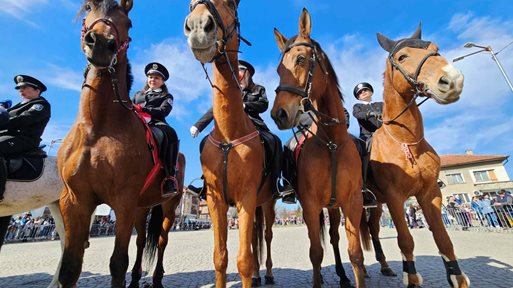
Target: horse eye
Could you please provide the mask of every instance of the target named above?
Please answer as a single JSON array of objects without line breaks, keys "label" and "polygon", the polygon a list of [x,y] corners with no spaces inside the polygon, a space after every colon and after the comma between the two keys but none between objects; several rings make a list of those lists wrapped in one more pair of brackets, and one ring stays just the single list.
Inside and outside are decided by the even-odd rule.
[{"label": "horse eye", "polygon": [[407,59],[405,58],[407,58],[409,57],[405,54],[403,54],[398,57],[398,61],[402,63],[403,62]]},{"label": "horse eye", "polygon": [[91,10],[91,6],[88,2],[84,7],[85,11],[90,12]]},{"label": "horse eye", "polygon": [[296,65],[301,65],[305,62],[306,58],[304,55],[299,55],[296,60]]}]

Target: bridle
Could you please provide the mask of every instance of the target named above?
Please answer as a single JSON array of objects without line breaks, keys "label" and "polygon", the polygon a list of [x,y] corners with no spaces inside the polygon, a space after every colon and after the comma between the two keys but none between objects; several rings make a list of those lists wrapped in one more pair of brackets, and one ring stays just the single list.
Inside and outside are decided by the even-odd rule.
[{"label": "bridle", "polygon": [[398,118],[407,111],[416,100],[420,96],[426,98],[416,105],[419,106],[421,105],[431,97],[430,93],[423,82],[417,80],[423,66],[430,57],[435,56],[439,56],[438,50],[427,53],[419,63],[413,75],[408,74],[399,64],[395,61],[394,56],[398,51],[405,47],[425,49],[432,43],[428,41],[424,41],[420,39],[405,39],[398,42],[393,48],[389,54],[388,59],[392,67],[390,76],[393,80],[393,74],[394,68],[400,72],[403,77],[404,77],[414,90],[415,94],[405,107],[399,114],[392,118],[387,120],[381,120],[385,124],[389,124]]},{"label": "bridle", "polygon": [[[313,107],[311,99],[311,94],[313,83],[313,78],[316,61],[326,76],[330,75],[329,74],[324,64],[318,54],[317,46],[315,40],[310,40],[313,42],[302,42],[292,43],[283,49],[282,58],[294,47],[303,46],[310,48],[312,52],[309,58],[309,62],[308,71],[306,77],[305,86],[302,88],[298,88],[294,86],[284,84],[280,84],[275,90],[276,95],[277,94],[282,91],[290,92],[299,96],[302,98],[299,107],[299,111],[303,113],[311,111],[318,116],[321,116],[329,119],[328,123],[322,122],[318,123],[313,117],[312,120],[318,124],[322,124],[326,126],[342,123],[338,118],[334,118],[319,111]],[[307,115],[311,117],[311,113]]]},{"label": "bridle", "polygon": [[[119,32],[115,24],[110,20],[106,18],[98,18],[93,21],[89,26],[86,26],[86,17],[83,18],[81,33],[81,40],[83,44],[86,33],[92,30],[95,25],[101,22],[110,27],[114,32],[117,49],[108,67],[96,67],[102,69],[108,68],[107,69],[111,77],[111,81],[112,87],[117,99],[112,101],[120,103],[124,108],[129,110],[133,110],[133,105],[127,103],[132,101],[123,100],[119,92],[118,81],[116,74],[116,70],[114,66],[117,64],[117,55],[124,50],[128,49],[131,38],[127,37],[119,46],[120,41],[119,38]],[[90,65],[95,65],[89,63],[85,74],[87,75]],[[82,86],[82,89],[85,85],[86,77]]]},{"label": "bridle", "polygon": [[[336,203],[337,163],[337,150],[345,145],[345,140],[342,144],[338,144],[332,141],[323,127],[323,126],[338,125],[342,123],[338,118],[334,118],[317,110],[312,104],[311,97],[314,71],[316,62],[317,62],[327,78],[329,73],[320,57],[318,55],[317,43],[311,38],[311,42],[302,42],[292,43],[283,49],[282,56],[282,62],[285,55],[294,47],[301,46],[309,47],[312,51],[309,59],[308,70],[304,88],[299,88],[290,85],[280,84],[275,90],[276,94],[282,91],[293,93],[301,97],[299,108],[300,113],[305,113],[308,111],[312,111],[320,120],[321,117],[328,118],[328,122],[323,122],[316,120],[310,113],[306,113],[319,128],[318,131],[322,131],[325,135],[325,137],[321,137],[315,133],[312,132],[309,127],[301,127],[300,131],[306,137],[305,129],[316,139],[324,145],[328,151],[330,156],[331,170],[331,194],[328,206],[331,207]],[[300,143],[300,142],[293,128],[293,135],[296,139],[296,143]]]},{"label": "bridle", "polygon": [[116,45],[118,48],[112,59],[111,64],[108,66],[111,67],[117,64],[117,55],[122,51],[125,49],[128,49],[131,38],[129,37],[122,42],[120,46],[119,44],[120,42],[119,37],[119,33],[117,28],[115,24],[110,20],[106,18],[98,18],[93,21],[89,26],[86,26],[86,17],[84,17],[82,25],[81,35],[81,39],[82,43],[86,34],[87,33],[92,30],[95,25],[101,22],[108,26],[114,31],[115,37]]},{"label": "bridle", "polygon": [[[234,51],[226,50],[226,46],[230,39],[236,34],[238,38],[239,44],[241,40],[249,46],[252,44],[240,35],[240,23],[238,19],[238,14],[237,9],[233,10],[234,14],[233,15],[234,19],[232,23],[227,27],[225,25],[219,12],[211,0],[197,0],[190,3],[190,12],[192,12],[197,6],[201,4],[205,5],[207,9],[214,19],[217,25],[222,31],[223,35],[221,39],[217,39],[216,43],[219,55],[215,56],[210,62],[216,61],[220,56],[224,56],[229,67],[231,72],[232,76],[241,90],[239,80],[236,75],[235,70],[228,59],[228,52],[240,52],[238,51]],[[207,79],[213,89],[215,86],[209,77],[208,72],[204,63],[201,63]]]}]

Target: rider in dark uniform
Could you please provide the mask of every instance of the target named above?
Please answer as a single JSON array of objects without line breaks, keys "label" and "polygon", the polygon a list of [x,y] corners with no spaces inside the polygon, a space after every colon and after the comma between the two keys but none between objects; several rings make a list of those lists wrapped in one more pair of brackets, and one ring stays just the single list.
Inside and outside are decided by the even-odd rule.
[{"label": "rider in dark uniform", "polygon": [[[15,86],[23,100],[19,103],[7,109],[9,117],[7,121],[0,122],[0,201],[3,200],[7,175],[7,171],[4,156],[14,156],[36,149],[40,145],[42,135],[51,115],[51,108],[49,102],[40,95],[47,90],[46,86],[38,80],[30,76],[24,75],[18,75],[14,77]],[[0,109],[5,119],[5,107],[2,105]]]},{"label": "rider in dark uniform", "polygon": [[169,115],[173,106],[173,97],[168,91],[165,82],[169,77],[169,72],[162,64],[154,62],[148,64],[145,68],[145,73],[148,77],[147,82],[143,89],[135,94],[132,98],[133,103],[136,104],[136,108],[150,116],[148,124],[158,128],[165,134],[165,138],[162,151],[160,151],[160,157],[164,164],[165,173],[166,177],[163,183],[163,197],[169,197],[178,193],[177,189],[176,174],[176,165],[178,156],[179,142],[176,132],[166,121],[165,117]]},{"label": "rider in dark uniform", "polygon": [[[239,60],[239,73],[240,85],[242,89],[242,96],[244,109],[247,114],[261,135],[266,134],[271,135],[277,142],[280,139],[273,135],[262,119],[259,114],[265,112],[268,108],[269,104],[265,89],[264,87],[253,82],[253,77],[255,70],[251,64],[243,60]],[[210,108],[190,129],[191,136],[194,138],[201,132],[214,120],[213,113],[213,108]],[[189,185],[188,188],[194,192],[199,193],[204,189]],[[280,158],[281,156],[281,150],[280,153]],[[281,147],[281,142],[279,146]]]},{"label": "rider in dark uniform", "polygon": [[364,194],[364,207],[375,207],[377,204],[375,197],[366,186],[368,167],[370,160],[370,153],[372,137],[373,133],[382,125],[382,120],[383,102],[372,102],[373,88],[369,83],[363,82],[356,85],[353,92],[356,99],[360,101],[353,106],[353,116],[357,119],[360,126],[360,139],[364,141],[366,145],[365,149],[362,149],[362,166],[363,186],[362,191]]}]

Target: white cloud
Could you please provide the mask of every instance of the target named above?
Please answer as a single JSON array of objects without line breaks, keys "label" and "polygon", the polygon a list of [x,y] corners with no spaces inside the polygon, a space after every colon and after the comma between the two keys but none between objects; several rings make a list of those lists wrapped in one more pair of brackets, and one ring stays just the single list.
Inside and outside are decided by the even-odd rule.
[{"label": "white cloud", "polygon": [[58,66],[53,64],[49,64],[46,70],[40,72],[39,74],[43,75],[41,80],[46,83],[59,87],[59,88],[72,90],[77,92],[81,92],[82,85],[84,78],[83,73],[69,68],[63,67]]},{"label": "white cloud", "polygon": [[44,5],[48,3],[48,0],[4,0],[0,7],[0,12],[10,15],[10,16],[23,21],[33,26],[37,26],[34,22],[30,21],[28,15],[32,13],[36,8]]}]

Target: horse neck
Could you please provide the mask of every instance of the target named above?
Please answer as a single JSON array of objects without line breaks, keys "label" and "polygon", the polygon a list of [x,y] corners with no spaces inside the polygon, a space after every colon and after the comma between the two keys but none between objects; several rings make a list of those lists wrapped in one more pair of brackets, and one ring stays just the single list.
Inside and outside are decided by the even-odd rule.
[{"label": "horse neck", "polygon": [[[242,95],[239,86],[235,80],[233,74],[237,75],[238,59],[235,57],[227,61],[231,62],[225,62],[215,61],[213,65],[214,84],[213,93],[213,112],[215,120],[215,133],[223,139],[228,140],[235,140],[250,133],[256,129],[244,111],[243,106]],[[234,70],[233,73],[230,68],[230,64]]]},{"label": "horse neck", "polygon": [[[313,102],[313,104],[317,109],[320,112],[333,118],[338,119],[341,123],[336,125],[322,126],[322,129],[325,130],[330,140],[334,141],[338,144],[343,138],[347,136],[347,126],[345,123],[345,114],[343,108],[342,101],[339,96],[339,92],[338,88],[333,81],[329,81],[326,84],[326,88],[323,94],[317,99],[319,100]],[[325,123],[330,120],[321,116],[319,122]]]},{"label": "horse neck", "polygon": [[[119,100],[114,90],[111,76],[107,69],[100,69],[93,66],[89,65],[85,81],[82,88],[79,113],[79,119],[83,122],[93,127],[93,129],[101,129],[105,127],[110,127],[113,125],[121,128],[126,126],[126,109],[119,103],[113,102]],[[117,87],[121,100],[129,101],[127,86],[127,61],[121,61],[115,67],[115,76],[118,80]]]},{"label": "horse neck", "polygon": [[[423,138],[424,132],[422,116],[416,104],[414,102],[408,109],[390,124],[384,124],[389,131],[391,131],[395,138],[400,139],[404,142],[416,142]],[[385,78],[383,100],[384,98],[383,115],[382,119],[392,119],[401,113],[405,107],[406,107],[413,96],[405,96],[396,91],[392,83],[389,70],[387,69]],[[396,77],[404,77],[397,73]]]}]

